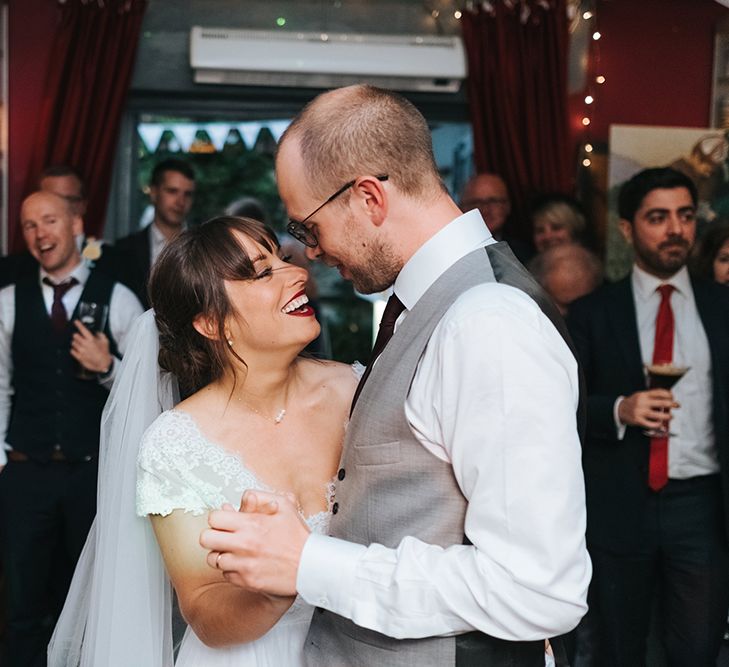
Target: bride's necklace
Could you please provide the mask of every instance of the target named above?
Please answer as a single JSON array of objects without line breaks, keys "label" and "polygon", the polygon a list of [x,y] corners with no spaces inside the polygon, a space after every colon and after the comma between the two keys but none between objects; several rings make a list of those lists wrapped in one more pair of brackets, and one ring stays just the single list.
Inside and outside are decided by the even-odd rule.
[{"label": "bride's necklace", "polygon": [[277,411],[276,415],[273,417],[260,411],[243,399],[239,397],[237,397],[239,401],[245,405],[248,409],[262,417],[267,420],[272,421],[276,425],[280,424],[283,420],[287,412],[285,407],[283,407]]},{"label": "bride's necklace", "polygon": [[272,421],[276,425],[280,424],[283,420],[287,412],[287,408],[289,393],[289,384],[287,384],[284,397],[284,404],[276,413],[274,417],[259,410],[239,395],[235,398],[250,410],[268,421]]}]

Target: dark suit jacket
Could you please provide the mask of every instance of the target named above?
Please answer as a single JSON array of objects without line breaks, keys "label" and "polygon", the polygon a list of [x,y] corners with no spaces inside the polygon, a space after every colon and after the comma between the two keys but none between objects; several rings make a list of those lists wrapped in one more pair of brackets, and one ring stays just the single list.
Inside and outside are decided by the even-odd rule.
[{"label": "dark suit jacket", "polygon": [[145,309],[150,307],[147,288],[150,271],[151,233],[150,227],[148,226],[143,229],[115,242],[112,252],[107,253],[107,260],[98,262],[98,268],[112,275],[115,279],[129,287],[137,296]]},{"label": "dark suit jacket", "polygon": [[16,283],[17,279],[26,275],[32,274],[38,271],[38,264],[31,254],[27,251],[21,253],[8,255],[0,257],[0,288]]},{"label": "dark suit jacket", "polygon": [[[618,441],[613,414],[615,399],[646,388],[631,281],[628,277],[616,283],[606,285],[570,305],[568,324],[585,374],[588,394],[587,429],[583,452],[583,463],[586,481],[588,543],[616,549],[632,549],[641,542],[642,511],[651,492],[648,487],[649,440],[641,427],[628,427],[624,440]],[[708,339],[712,361],[714,431],[719,455],[727,532],[729,537],[729,372],[729,289],[720,285],[691,279],[696,305]]]}]

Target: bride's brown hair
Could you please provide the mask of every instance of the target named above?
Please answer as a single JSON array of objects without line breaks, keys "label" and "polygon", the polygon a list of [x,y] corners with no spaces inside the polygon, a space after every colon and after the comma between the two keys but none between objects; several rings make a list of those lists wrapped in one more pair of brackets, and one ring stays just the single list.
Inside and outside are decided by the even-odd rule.
[{"label": "bride's brown hair", "polygon": [[[159,361],[160,366],[176,375],[183,395],[188,395],[219,378],[230,364],[229,349],[226,342],[225,323],[228,317],[238,315],[229,300],[225,289],[224,280],[251,280],[256,274],[252,261],[233,233],[239,232],[273,253],[280,247],[274,232],[262,223],[248,218],[224,216],[213,219],[182,233],[164,248],[153,268],[149,285],[150,301],[154,309],[160,344]],[[215,339],[205,337],[194,328],[193,322],[201,314],[211,319],[217,330]]]}]

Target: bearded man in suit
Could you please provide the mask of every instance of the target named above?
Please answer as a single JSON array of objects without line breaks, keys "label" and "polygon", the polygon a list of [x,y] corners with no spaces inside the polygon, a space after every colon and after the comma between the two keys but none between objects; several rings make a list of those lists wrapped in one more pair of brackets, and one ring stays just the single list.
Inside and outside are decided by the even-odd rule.
[{"label": "bearded man in suit", "polygon": [[[715,665],[729,604],[729,512],[729,348],[729,290],[720,285],[691,279],[685,265],[696,235],[697,190],[690,178],[668,167],[642,170],[622,186],[619,197],[620,230],[634,249],[635,259],[631,274],[619,282],[605,286],[571,305],[568,323],[586,375],[588,398],[588,428],[583,458],[588,506],[588,544],[595,569],[590,593],[600,626],[600,664],[631,667],[644,664],[654,591],[660,586],[667,664],[686,667]],[[648,364],[689,368],[673,389],[647,388],[645,369]],[[668,422],[668,436],[657,430]]]}]

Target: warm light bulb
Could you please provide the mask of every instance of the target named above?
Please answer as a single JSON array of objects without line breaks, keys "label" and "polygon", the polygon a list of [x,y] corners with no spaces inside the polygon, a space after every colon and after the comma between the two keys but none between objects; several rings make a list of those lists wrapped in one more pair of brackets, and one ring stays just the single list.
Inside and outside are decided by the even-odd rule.
[{"label": "warm light bulb", "polygon": [[600,39],[601,37],[601,33],[597,31],[595,31],[592,36],[592,39],[596,41]]},{"label": "warm light bulb", "polygon": [[603,75],[600,75],[596,77],[596,81],[598,84],[602,84],[605,83],[606,79]]},{"label": "warm light bulb", "polygon": [[592,18],[594,13],[588,10],[583,13],[583,18],[584,20],[588,20]]},{"label": "warm light bulb", "polygon": [[582,164],[584,167],[588,167],[591,165],[591,161],[589,158],[585,158],[582,162]]},{"label": "warm light bulb", "polygon": [[462,17],[462,13],[460,10],[456,10],[454,13],[454,17],[455,19],[459,19]]},{"label": "warm light bulb", "polygon": [[589,143],[586,143],[584,147],[584,151],[587,153],[591,153],[593,150],[593,145]]},{"label": "warm light bulb", "polygon": [[590,95],[587,95],[584,100],[587,105],[591,104],[594,102],[594,98]]},{"label": "warm light bulb", "polygon": [[590,118],[588,117],[583,117],[582,119],[582,123],[584,126],[588,126],[591,122]]}]

